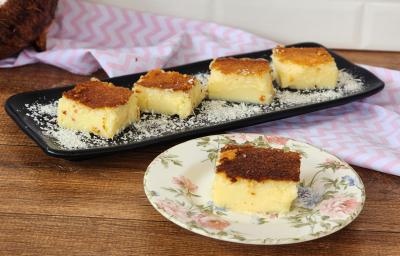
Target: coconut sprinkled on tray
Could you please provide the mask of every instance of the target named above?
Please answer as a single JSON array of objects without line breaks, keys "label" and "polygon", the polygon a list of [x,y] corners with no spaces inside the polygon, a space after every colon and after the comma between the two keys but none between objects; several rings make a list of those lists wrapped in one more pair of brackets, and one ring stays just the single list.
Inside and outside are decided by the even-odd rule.
[{"label": "coconut sprinkled on tray", "polygon": [[[276,95],[274,101],[269,105],[261,105],[242,103],[235,103],[218,100],[204,100],[195,110],[193,115],[183,120],[176,116],[169,116],[157,114],[146,113],[142,113],[140,121],[131,125],[113,139],[105,139],[98,136],[87,133],[74,131],[62,128],[57,125],[57,100],[46,104],[38,102],[31,104],[26,104],[27,114],[42,131],[42,133],[60,147],[67,150],[97,148],[127,144],[144,141],[155,138],[195,129],[213,126],[240,119],[297,107],[299,106],[323,102],[339,98],[359,92],[363,90],[363,84],[361,80],[353,77],[352,75],[344,70],[340,70],[337,88],[333,90],[305,90],[301,91],[276,89]],[[194,76],[205,86],[208,78],[208,74],[202,73]]]}]

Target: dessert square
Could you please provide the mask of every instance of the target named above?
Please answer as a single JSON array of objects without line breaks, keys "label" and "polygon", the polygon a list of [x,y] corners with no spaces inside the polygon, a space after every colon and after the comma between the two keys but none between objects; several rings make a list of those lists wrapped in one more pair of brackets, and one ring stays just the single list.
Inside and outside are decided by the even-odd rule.
[{"label": "dessert square", "polygon": [[139,105],[142,111],[170,115],[177,115],[182,119],[186,118],[193,113],[194,108],[198,106],[205,96],[206,91],[198,80],[194,77],[189,75],[181,74],[177,72],[166,72],[162,70],[152,70],[138,80],[135,84],[133,88],[137,96]]},{"label": "dessert square", "polygon": [[105,138],[112,138],[133,122],[140,118],[140,112],[137,104],[137,100],[133,92],[129,89],[115,86],[112,84],[99,81],[89,81],[77,85],[72,89],[63,93],[62,98],[58,101],[57,120],[59,126],[70,129],[86,132],[90,132]]},{"label": "dessert square", "polygon": [[285,48],[279,47],[274,49],[273,48],[272,60],[273,72],[276,80],[281,88],[304,89],[332,89],[336,87],[339,72],[334,59],[325,48]]},{"label": "dessert square", "polygon": [[269,104],[272,100],[275,93],[272,83],[269,64],[267,60],[263,59],[235,58],[217,58],[211,62],[210,67],[211,72],[208,82],[208,97],[211,99],[215,99],[239,102],[246,102],[258,104]]},{"label": "dessert square", "polygon": [[216,172],[213,184],[212,197],[215,205],[221,207],[227,208],[234,211],[246,213],[260,213],[273,212],[282,213],[290,211],[293,200],[297,198],[297,185],[299,181],[300,171],[300,155],[296,152],[286,152],[280,149],[255,147],[251,145],[226,145],[219,151],[216,166]]}]

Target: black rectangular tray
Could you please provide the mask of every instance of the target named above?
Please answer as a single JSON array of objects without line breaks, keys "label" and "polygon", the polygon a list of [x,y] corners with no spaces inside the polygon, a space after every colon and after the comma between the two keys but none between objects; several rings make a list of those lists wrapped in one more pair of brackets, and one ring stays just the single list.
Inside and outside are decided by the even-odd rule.
[{"label": "black rectangular tray", "polygon": [[[352,102],[359,99],[364,98],[376,93],[384,88],[384,83],[370,72],[365,69],[353,64],[342,57],[330,51],[336,62],[339,69],[345,69],[354,76],[362,79],[364,86],[363,90],[354,94],[330,100],[267,113],[263,113],[259,115],[211,125],[199,128],[189,128],[185,130],[157,137],[149,138],[144,140],[131,143],[85,149],[68,150],[64,149],[50,138],[43,134],[42,130],[36,124],[32,118],[26,115],[27,111],[25,105],[39,100],[43,103],[43,99],[50,102],[60,98],[63,92],[73,87],[73,86],[21,93],[13,96],[8,99],[5,105],[6,111],[24,132],[34,140],[48,155],[73,160],[84,159],[119,151],[139,148],[154,144],[157,144],[184,138],[194,137],[257,124],[298,115],[332,107]],[[209,72],[209,64],[211,60],[207,60],[199,62],[166,69],[167,70],[172,70],[188,74],[204,73]],[[112,78],[105,80],[120,86],[129,87],[144,73],[139,73]],[[236,57],[263,58],[270,59],[272,49],[262,51],[238,55],[233,56]],[[303,47],[324,47],[316,43],[300,43],[288,46]]]}]

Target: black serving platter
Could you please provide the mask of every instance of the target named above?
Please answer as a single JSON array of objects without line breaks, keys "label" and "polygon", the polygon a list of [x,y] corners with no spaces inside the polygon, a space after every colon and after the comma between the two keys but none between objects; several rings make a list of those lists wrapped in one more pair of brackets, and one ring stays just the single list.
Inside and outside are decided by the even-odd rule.
[{"label": "black serving platter", "polygon": [[[65,149],[58,144],[50,137],[44,134],[40,127],[34,122],[33,118],[27,115],[26,104],[30,104],[39,101],[43,103],[53,101],[59,99],[63,92],[73,87],[73,86],[21,93],[13,96],[8,99],[5,105],[6,111],[25,133],[33,139],[48,155],[73,160],[85,159],[114,152],[139,148],[154,144],[172,141],[179,139],[199,136],[248,126],[298,115],[349,103],[356,100],[367,97],[376,93],[384,88],[384,83],[370,72],[365,69],[355,65],[342,57],[330,51],[336,62],[339,69],[345,69],[354,76],[361,79],[364,83],[363,90],[355,93],[331,100],[299,106],[272,112],[264,113],[249,117],[210,125],[198,128],[188,128],[182,131],[169,133],[161,136],[149,138],[139,141],[96,147],[85,149]],[[194,63],[166,69],[188,74],[204,73],[209,72],[209,64],[211,60],[207,60]],[[112,78],[105,80],[120,86],[129,87],[144,73],[139,73]],[[271,49],[262,51],[237,55],[233,57],[265,58],[270,60]],[[319,44],[315,43],[298,43],[287,47],[324,47]]]}]

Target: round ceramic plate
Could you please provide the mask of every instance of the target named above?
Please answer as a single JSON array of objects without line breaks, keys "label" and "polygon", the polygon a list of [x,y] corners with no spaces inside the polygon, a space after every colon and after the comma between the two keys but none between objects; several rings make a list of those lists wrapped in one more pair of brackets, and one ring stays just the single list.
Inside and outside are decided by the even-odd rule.
[{"label": "round ceramic plate", "polygon": [[[305,143],[281,137],[255,134],[228,134],[203,137],[188,141],[173,147],[156,157],[149,166],[144,177],[144,190],[151,204],[165,217],[179,226],[199,234],[226,241],[251,244],[285,244],[302,242],[322,237],[337,231],[347,225],[358,216],[362,209],[365,199],[365,193],[363,184],[359,176],[348,164],[325,151]],[[298,187],[298,197],[293,204],[290,212],[286,214],[241,214],[213,205],[211,194],[212,185],[214,177],[214,166],[218,149],[228,143],[242,144],[249,143],[257,146],[278,148],[299,152],[302,156],[300,183]]]}]

